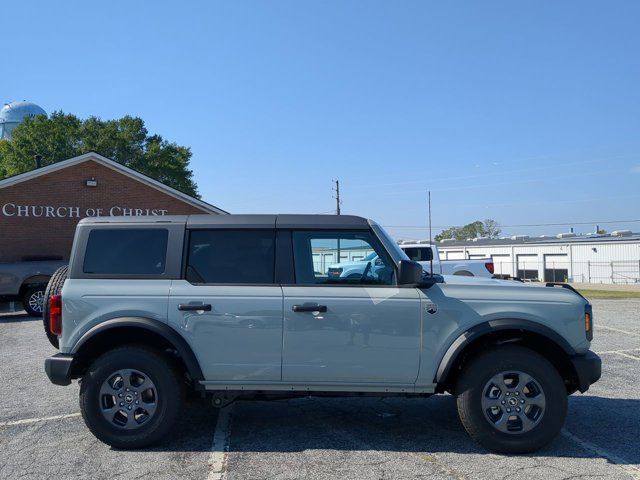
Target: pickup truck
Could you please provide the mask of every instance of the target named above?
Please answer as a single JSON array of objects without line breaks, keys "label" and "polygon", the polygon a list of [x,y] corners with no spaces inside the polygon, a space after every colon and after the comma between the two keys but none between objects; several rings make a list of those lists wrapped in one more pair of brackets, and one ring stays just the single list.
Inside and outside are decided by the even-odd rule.
[{"label": "pickup truck", "polygon": [[[498,452],[527,453],[543,447],[559,433],[565,421],[570,393],[586,391],[601,375],[601,359],[589,349],[593,334],[593,312],[590,303],[567,284],[535,286],[513,281],[457,276],[425,275],[422,265],[410,260],[385,231],[373,220],[347,215],[194,215],[158,217],[104,217],[79,221],[69,264],[56,272],[47,287],[44,320],[46,336],[61,351],[45,360],[45,372],[55,385],[69,385],[74,378],[80,380],[80,409],[85,423],[98,439],[116,448],[143,448],[169,436],[173,427],[189,421],[182,411],[187,387],[211,396],[213,405],[221,408],[238,399],[273,399],[306,396],[400,396],[417,399],[448,391],[455,395],[460,419],[467,432],[484,447]],[[342,258],[346,251],[351,257],[376,252],[359,278],[332,277],[327,270],[333,258]]]},{"label": "pickup truck", "polygon": [[[441,275],[453,275],[492,278],[494,270],[494,265],[492,259],[464,260],[440,260],[437,247],[428,243],[416,242],[398,242],[398,245],[410,259],[422,265],[425,272]],[[331,277],[354,278],[359,278],[370,263],[373,273],[380,267],[381,261],[373,251],[364,257],[352,261],[336,263],[329,266],[328,272]],[[431,263],[434,267],[431,273]]]},{"label": "pickup truck", "polygon": [[15,263],[0,263],[0,302],[9,302],[16,301],[21,302],[22,306],[27,313],[32,316],[42,316],[43,312],[43,300],[46,287],[52,275],[64,263],[59,260],[46,260],[42,261],[26,261]]},{"label": "pickup truck", "polygon": [[491,278],[494,273],[494,265],[492,259],[469,259],[441,260],[437,246],[424,241],[411,242],[409,241],[401,241],[399,246],[407,255],[412,260],[422,264],[426,272],[430,272],[431,256],[433,257],[433,274],[470,276]]}]

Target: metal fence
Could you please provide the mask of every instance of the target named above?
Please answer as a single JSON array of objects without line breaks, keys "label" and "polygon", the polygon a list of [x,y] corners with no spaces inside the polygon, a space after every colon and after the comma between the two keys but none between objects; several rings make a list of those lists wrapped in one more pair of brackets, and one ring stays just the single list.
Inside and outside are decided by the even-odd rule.
[{"label": "metal fence", "polygon": [[571,262],[567,261],[557,262],[547,262],[542,261],[512,262],[494,261],[494,273],[499,276],[514,276],[529,281],[562,282],[570,282],[604,284],[640,284],[640,260],[624,260],[604,262],[591,261],[581,262]]}]

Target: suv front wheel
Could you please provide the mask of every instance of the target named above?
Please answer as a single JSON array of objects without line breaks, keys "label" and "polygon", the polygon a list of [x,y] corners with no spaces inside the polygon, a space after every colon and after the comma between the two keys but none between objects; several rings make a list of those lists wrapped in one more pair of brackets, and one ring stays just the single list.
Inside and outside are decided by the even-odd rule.
[{"label": "suv front wheel", "polygon": [[564,423],[567,411],[567,392],[562,379],[555,367],[546,359],[532,350],[517,346],[499,346],[479,355],[467,364],[458,381],[456,389],[458,413],[464,427],[471,437],[487,449],[503,453],[528,453],[539,449],[549,443],[560,431]]},{"label": "suv front wheel", "polygon": [[80,406],[82,415],[87,426],[98,439],[112,447],[128,449],[146,447],[161,440],[174,426],[182,410],[184,399],[184,386],[179,372],[170,360],[153,349],[140,345],[133,345],[114,349],[100,356],[90,367],[82,379],[80,394]]}]

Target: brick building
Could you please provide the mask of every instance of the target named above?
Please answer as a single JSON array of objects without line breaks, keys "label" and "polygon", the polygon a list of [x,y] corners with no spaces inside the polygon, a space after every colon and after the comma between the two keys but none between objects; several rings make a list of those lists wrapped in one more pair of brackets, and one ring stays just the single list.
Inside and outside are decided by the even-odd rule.
[{"label": "brick building", "polygon": [[89,153],[5,179],[0,181],[0,263],[47,258],[69,259],[75,227],[80,219],[92,216],[121,216],[191,214],[227,214],[223,210],[171,188],[151,178],[96,153]]}]

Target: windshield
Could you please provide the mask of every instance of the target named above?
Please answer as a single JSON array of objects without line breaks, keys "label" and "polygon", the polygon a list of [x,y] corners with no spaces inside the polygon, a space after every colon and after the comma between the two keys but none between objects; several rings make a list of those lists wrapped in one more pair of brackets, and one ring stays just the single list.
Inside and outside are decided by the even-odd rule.
[{"label": "windshield", "polygon": [[409,258],[406,254],[389,235],[385,230],[376,223],[370,220],[371,227],[377,236],[383,244],[397,265],[400,260],[409,260]]}]

